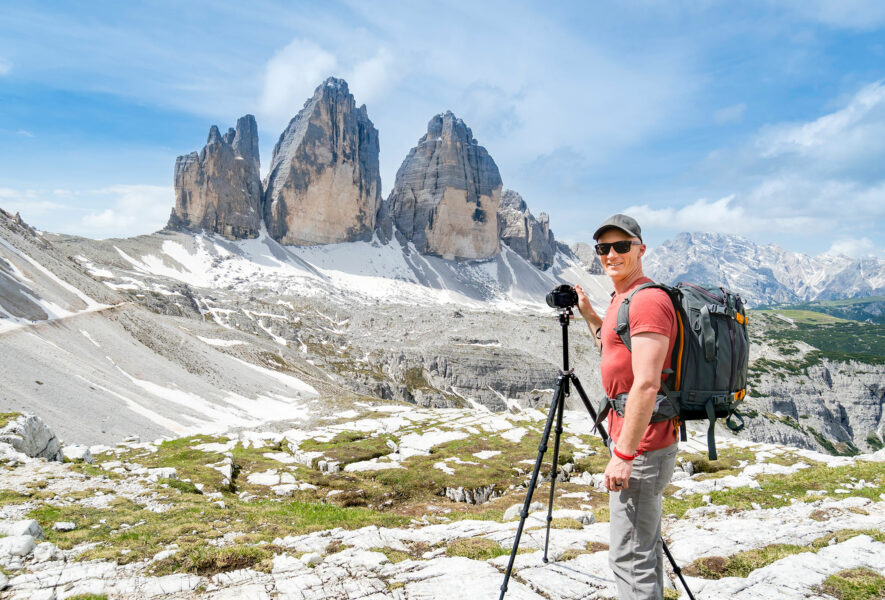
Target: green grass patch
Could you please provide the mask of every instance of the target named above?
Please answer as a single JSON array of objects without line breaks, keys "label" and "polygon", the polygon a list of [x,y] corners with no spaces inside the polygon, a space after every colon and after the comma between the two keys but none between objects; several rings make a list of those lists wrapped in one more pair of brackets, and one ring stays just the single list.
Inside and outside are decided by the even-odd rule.
[{"label": "green grass patch", "polygon": [[830,576],[824,581],[821,587],[821,591],[840,600],[880,600],[885,599],[885,577],[870,569],[864,568],[845,570]]},{"label": "green grass patch", "polygon": [[166,481],[169,486],[180,491],[184,493],[189,493],[193,494],[202,495],[202,492],[191,482],[178,479],[170,479]]},{"label": "green grass patch", "polygon": [[408,551],[398,550],[386,547],[377,548],[373,548],[372,551],[383,553],[391,563],[396,563],[411,559],[415,560],[420,558],[427,552],[431,551],[433,548],[425,542],[414,542],[408,545]]},{"label": "green grass patch", "polygon": [[103,594],[80,594],[72,596],[67,596],[65,600],[108,600],[107,596]]},{"label": "green grass patch", "polygon": [[885,532],[878,530],[842,530],[819,538],[807,545],[775,544],[738,553],[729,557],[714,556],[700,558],[684,568],[684,572],[688,575],[710,579],[717,579],[725,577],[747,577],[750,573],[785,557],[806,552],[816,552],[832,543],[840,543],[859,535],[867,535],[880,542],[885,541]]},{"label": "green grass patch", "polygon": [[[817,464],[788,475],[761,475],[756,479],[761,489],[753,489],[746,487],[711,491],[709,495],[713,504],[729,506],[741,510],[750,510],[754,503],[762,508],[779,508],[790,504],[790,499],[807,500],[806,491],[811,490],[823,490],[829,495],[835,495],[835,490],[855,481],[864,480],[873,486],[850,491],[850,495],[879,501],[879,495],[885,492],[885,471],[881,468],[881,464],[864,461],[859,461],[852,465],[841,467],[828,467],[822,464]],[[705,505],[700,493],[680,498],[664,497],[664,514],[674,514],[680,518],[689,509]]]},{"label": "green grass patch", "polygon": [[[405,468],[360,472],[323,473],[304,467],[298,467],[297,478],[322,488],[319,495],[324,495],[327,488],[346,491],[329,497],[328,502],[344,505],[374,507],[383,506],[391,510],[407,510],[420,516],[408,507],[449,501],[439,499],[447,487],[474,489],[493,486],[495,495],[504,494],[513,487],[521,485],[532,467],[520,461],[536,459],[540,434],[535,432],[537,423],[524,422],[514,424],[531,429],[517,444],[495,434],[477,434],[438,445],[427,456],[413,456],[402,462]],[[361,434],[342,434],[330,442],[302,443],[301,449],[321,451],[327,456],[347,462],[353,459],[364,460],[390,452],[384,437],[371,438]],[[453,513],[446,516],[453,519],[461,518],[455,513],[466,512],[473,518],[498,518],[503,510],[494,505],[494,513],[481,515],[492,506],[478,507],[461,503],[453,506]],[[560,464],[572,460],[576,449],[569,443],[561,441]],[[499,455],[483,460],[472,455],[481,451],[499,451]],[[553,444],[546,453],[542,472],[549,473]],[[449,474],[433,466],[443,461],[455,474]],[[434,425],[423,423],[420,430],[425,431]],[[583,466],[590,468],[590,461],[584,461]],[[582,464],[575,469],[580,472]]]},{"label": "green grass patch", "polygon": [[391,450],[387,445],[387,441],[392,438],[388,436],[380,436],[372,437],[369,433],[361,432],[342,432],[326,443],[313,440],[305,440],[300,445],[300,449],[306,451],[319,451],[330,460],[337,461],[343,466],[355,462],[366,461],[389,454]]},{"label": "green grass patch", "polygon": [[452,557],[464,557],[476,560],[487,560],[501,556],[510,554],[511,550],[504,548],[494,541],[486,538],[478,537],[473,538],[462,538],[449,543],[446,549],[446,555]]},{"label": "green grass patch", "polygon": [[[818,349],[806,354],[803,360],[789,363],[780,363],[769,361],[786,370],[797,369],[801,372],[808,366],[820,363],[823,358],[836,362],[856,361],[871,364],[885,364],[885,323],[874,323],[845,320],[813,312],[801,311],[796,313],[778,310],[778,313],[793,317],[795,322],[792,327],[787,323],[771,318],[767,319],[765,336],[775,342],[786,343],[804,342]],[[751,368],[757,368],[759,361],[763,358],[752,363]]]},{"label": "green grass patch", "polygon": [[21,504],[32,500],[32,496],[10,490],[0,489],[0,506],[3,506],[13,504]]},{"label": "green grass patch", "polygon": [[21,413],[17,412],[8,412],[4,413],[0,413],[0,428],[4,427],[14,420],[21,416]]},{"label": "green grass patch", "polygon": [[600,542],[592,541],[587,543],[583,549],[569,549],[561,554],[558,561],[563,562],[574,559],[578,556],[585,554],[591,554],[596,552],[609,550],[609,545]]},{"label": "green grass patch", "polygon": [[[354,529],[370,525],[396,527],[408,524],[408,516],[362,508],[345,508],[329,504],[288,499],[284,502],[269,498],[245,503],[232,494],[224,497],[227,508],[221,508],[196,494],[159,488],[157,501],[170,504],[172,508],[162,513],[152,512],[129,500],[116,499],[105,509],[87,507],[77,504],[62,506],[46,504],[28,513],[41,524],[49,541],[66,550],[83,543],[99,543],[79,556],[80,560],[103,559],[124,564],[149,558],[172,543],[200,545],[234,531],[245,534],[251,542],[263,541],[270,542],[275,538],[337,528]],[[51,525],[58,521],[73,521],[78,528],[69,532],[53,531]]]},{"label": "green grass patch", "polygon": [[876,432],[872,432],[867,436],[866,440],[869,446],[875,451],[881,450],[885,445],[882,440]]},{"label": "green grass patch", "polygon": [[265,547],[261,546],[238,544],[222,547],[217,547],[206,544],[192,544],[182,548],[175,554],[153,564],[149,572],[154,575],[166,575],[179,572],[191,573],[197,575],[210,577],[219,573],[249,568],[270,573],[272,566],[273,553]]}]

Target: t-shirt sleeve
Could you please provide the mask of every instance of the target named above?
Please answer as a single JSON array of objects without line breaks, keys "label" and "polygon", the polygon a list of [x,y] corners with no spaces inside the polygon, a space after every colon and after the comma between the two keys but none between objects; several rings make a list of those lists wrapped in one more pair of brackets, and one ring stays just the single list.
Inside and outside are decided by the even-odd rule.
[{"label": "t-shirt sleeve", "polygon": [[631,300],[629,311],[630,330],[631,336],[641,333],[657,333],[670,337],[674,329],[676,321],[675,311],[672,302],[666,292],[657,288],[642,290],[635,294]]}]

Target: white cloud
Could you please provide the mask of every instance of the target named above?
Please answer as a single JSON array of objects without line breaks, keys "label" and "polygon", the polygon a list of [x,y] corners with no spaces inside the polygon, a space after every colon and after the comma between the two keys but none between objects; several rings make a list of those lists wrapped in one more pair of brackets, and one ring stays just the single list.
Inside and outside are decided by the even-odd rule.
[{"label": "white cloud", "polygon": [[32,138],[36,136],[32,133],[24,129],[18,129],[17,134],[27,137]]},{"label": "white cloud", "polygon": [[309,40],[295,39],[275,54],[265,66],[263,89],[260,101],[260,115],[264,121],[262,128],[275,129],[283,127],[302,107],[306,99],[311,97],[316,86],[329,76],[334,75],[338,67],[338,58]]},{"label": "white cloud", "polygon": [[374,56],[364,61],[358,62],[345,71],[344,77],[348,83],[350,91],[355,97],[357,104],[368,104],[381,96],[391,88],[398,78],[395,68],[394,56],[387,48],[381,47]]},{"label": "white cloud", "polygon": [[9,61],[0,57],[0,76],[9,74],[12,70],[13,64]]},{"label": "white cloud", "polygon": [[876,246],[874,242],[865,236],[860,238],[846,238],[835,241],[826,253],[833,255],[843,255],[855,258],[860,258],[868,256],[885,256],[885,249]]},{"label": "white cloud", "polygon": [[101,238],[116,237],[127,237],[155,232],[165,226],[174,203],[174,188],[165,186],[139,185],[118,185],[83,193],[93,198],[100,199],[102,205],[111,205],[103,210],[94,210],[83,216],[80,222],[80,229],[91,237]]},{"label": "white cloud", "polygon": [[885,149],[885,86],[881,80],[861,88],[843,108],[806,123],[778,125],[763,131],[758,137],[756,146],[762,158],[790,157],[826,161],[839,160],[839,165],[845,160],[862,158],[872,152],[882,153]]},{"label": "white cloud", "polygon": [[[808,121],[776,124],[762,128],[741,147],[716,151],[704,167],[716,174],[722,188],[731,194],[729,202],[694,205],[683,210],[704,213],[693,217],[673,210],[673,214],[657,213],[708,231],[737,231],[758,238],[762,232],[792,235],[818,246],[817,253],[838,240],[863,238],[878,240],[885,216],[885,175],[881,168],[885,155],[885,82],[877,81],[862,87],[846,98],[834,109]],[[734,228],[718,225],[724,218],[736,218]]]},{"label": "white cloud", "polygon": [[722,108],[714,112],[714,121],[719,124],[723,124],[737,122],[742,119],[747,107],[744,103],[738,104]]},{"label": "white cloud", "polygon": [[624,214],[631,216],[641,223],[643,228],[679,231],[695,231],[740,234],[750,233],[759,224],[757,218],[748,215],[744,208],[734,203],[734,195],[711,202],[706,199],[700,199],[689,205],[677,208],[673,207],[653,208],[648,205],[632,206],[624,210]]},{"label": "white cloud", "polygon": [[295,39],[275,54],[267,63],[265,67],[259,114],[262,127],[273,130],[284,127],[297,113],[314,93],[315,88],[329,76],[337,76],[345,79],[358,104],[367,104],[376,100],[393,87],[400,77],[394,54],[386,46],[379,47],[376,53],[368,58],[364,58],[365,54],[357,54],[350,60],[342,60],[335,54],[306,39]]}]

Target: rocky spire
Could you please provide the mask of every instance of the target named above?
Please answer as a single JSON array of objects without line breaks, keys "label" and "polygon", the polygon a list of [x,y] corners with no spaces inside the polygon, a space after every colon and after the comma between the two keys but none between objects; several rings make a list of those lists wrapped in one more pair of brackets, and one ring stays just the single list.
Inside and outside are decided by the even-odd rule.
[{"label": "rocky spire", "polygon": [[283,132],[273,151],[271,167],[266,183],[264,216],[269,234],[282,244],[303,245],[333,243],[371,239],[380,198],[379,144],[378,133],[368,116],[365,105],[357,108],[346,82],[340,79],[329,78],[317,88],[313,96]]},{"label": "rocky spire", "polygon": [[504,190],[501,203],[497,214],[499,233],[502,242],[506,244],[515,252],[540,269],[545,270],[552,265],[557,248],[553,233],[549,230],[549,216],[545,213],[541,213],[537,219],[532,215],[523,199],[517,192],[510,190]]},{"label": "rocky spire", "polygon": [[260,228],[262,191],[260,177],[257,126],[254,116],[247,115],[237,120],[236,129],[230,129],[222,136],[217,126],[211,126],[206,145],[199,154],[195,152],[176,158],[174,180],[176,201],[167,226],[172,229],[206,230],[232,238],[257,237]]},{"label": "rocky spire", "polygon": [[488,153],[474,138],[470,129],[450,112],[434,116],[429,122],[427,132],[410,151],[397,173],[394,187],[386,203],[387,216],[400,233],[413,242],[420,252],[452,259],[485,259],[500,253],[497,216],[501,196],[502,182],[497,166]]}]

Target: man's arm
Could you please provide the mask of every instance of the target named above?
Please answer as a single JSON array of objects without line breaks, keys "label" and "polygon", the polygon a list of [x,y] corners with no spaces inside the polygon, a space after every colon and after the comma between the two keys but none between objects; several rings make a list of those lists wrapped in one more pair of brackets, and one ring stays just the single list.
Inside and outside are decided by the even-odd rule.
[{"label": "man's arm", "polygon": [[[669,346],[669,338],[662,334],[646,332],[631,336],[632,354],[632,365],[634,380],[628,396],[623,423],[617,445],[619,452],[629,455],[634,454],[650,422],[661,381],[662,370]],[[608,490],[619,491],[628,487],[628,482],[632,469],[632,461],[623,460],[613,455],[605,471],[605,483]],[[617,486],[618,481],[624,485]]]}]

